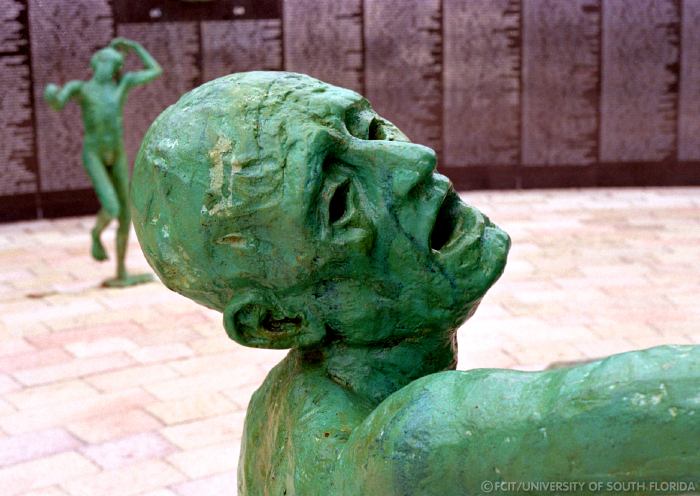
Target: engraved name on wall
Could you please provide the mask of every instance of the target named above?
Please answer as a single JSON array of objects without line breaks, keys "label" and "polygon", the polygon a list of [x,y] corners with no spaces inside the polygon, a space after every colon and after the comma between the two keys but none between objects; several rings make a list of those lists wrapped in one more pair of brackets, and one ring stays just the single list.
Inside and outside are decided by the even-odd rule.
[{"label": "engraved name on wall", "polygon": [[365,59],[366,95],[377,111],[400,127],[412,141],[429,146],[441,154],[442,73],[441,4],[440,0],[365,0],[364,22],[365,26]]},{"label": "engraved name on wall", "polygon": [[[168,106],[176,102],[181,95],[199,83],[199,72],[197,62],[199,42],[197,31],[197,23],[160,22],[158,23],[132,23],[119,25],[117,29],[118,35],[138,41],[158,62],[164,69],[163,74],[155,80],[134,89],[129,95],[124,109],[125,135],[125,144],[130,162],[132,165],[143,136],[153,120]],[[129,54],[124,70],[139,70],[143,66],[133,54]]]},{"label": "engraved name on wall", "polygon": [[286,70],[305,73],[324,81],[363,93],[364,69],[363,65],[362,0],[348,0],[340,2],[336,0],[284,0],[285,21],[284,26],[284,41]]},{"label": "engraved name on wall", "polygon": [[600,9],[599,0],[524,0],[523,5],[523,45],[529,48],[523,52],[522,79],[523,111],[522,160],[523,165],[586,165],[597,161],[598,128],[599,42]]},{"label": "engraved name on wall", "polygon": [[678,111],[679,109],[678,121],[678,159],[682,161],[700,161],[700,0],[682,0],[682,24],[681,29],[682,37],[681,42],[682,52]]},{"label": "engraved name on wall", "polygon": [[52,110],[43,100],[43,90],[48,83],[64,84],[75,79],[85,80],[90,78],[89,60],[95,51],[107,45],[113,36],[111,10],[107,0],[29,0],[29,17],[34,93],[36,108],[38,156],[42,191],[63,191],[90,187],[90,182],[81,164],[82,138],[82,124],[79,107],[73,102],[69,103],[60,113]]},{"label": "engraved name on wall", "polygon": [[277,19],[265,20],[206,21],[201,24],[202,48],[202,61],[203,81],[208,81],[218,77],[233,73],[254,70],[282,70],[281,23]]},{"label": "engraved name on wall", "polygon": [[459,0],[444,0],[444,99],[444,161],[447,166],[516,164],[519,158],[520,101],[519,96],[520,38],[520,6],[518,0],[475,0],[467,2]]},{"label": "engraved name on wall", "polygon": [[679,2],[672,0],[605,0],[603,4],[603,26],[600,153],[602,162],[623,162],[662,161],[675,158],[676,134],[676,115],[679,56]]},{"label": "engraved name on wall", "polygon": [[25,193],[34,193],[37,189],[36,159],[34,155],[34,132],[32,118],[31,88],[27,32],[28,28],[26,6],[23,2],[12,0],[1,0],[0,5],[0,83],[3,93],[0,99],[0,164],[2,164],[2,175],[0,179],[0,196],[7,196]]}]

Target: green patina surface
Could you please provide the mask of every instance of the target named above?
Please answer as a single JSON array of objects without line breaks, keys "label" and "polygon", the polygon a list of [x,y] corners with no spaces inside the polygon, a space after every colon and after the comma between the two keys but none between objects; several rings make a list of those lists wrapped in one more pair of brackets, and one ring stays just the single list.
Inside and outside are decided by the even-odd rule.
[{"label": "green patina surface", "polygon": [[239,495],[461,495],[483,493],[483,481],[623,481],[660,480],[697,482],[700,471],[700,347],[665,347],[620,355],[578,367],[530,373],[502,370],[454,371],[456,359],[455,330],[474,310],[504,269],[509,243],[507,235],[455,194],[448,179],[435,173],[435,152],[410,141],[392,124],[375,113],[362,96],[300,74],[255,72],[222,77],[193,90],[160,115],[148,131],[137,158],[132,191],[135,226],[145,255],[168,287],[222,313],[228,336],[247,347],[293,348],[253,396],[248,412],[239,467]]},{"label": "green patina surface", "polygon": [[[123,108],[129,91],[134,87],[151,81],[162,73],[160,66],[144,48],[136,42],[122,38],[116,38],[106,47],[96,52],[91,59],[93,77],[88,81],[70,81],[62,89],[52,83],[46,86],[44,97],[48,104],[56,110],[61,110],[71,99],[75,99],[81,108],[84,132],[84,142],[82,156],[84,166],[90,178],[101,206],[92,235],[91,255],[95,260],[104,261],[109,257],[101,241],[101,234],[113,218],[118,220],[116,248],[117,254],[117,276],[104,282],[106,286],[123,287],[152,280],[149,274],[129,275],[124,265],[131,219],[128,199],[129,183],[129,168],[123,140]],[[125,53],[132,49],[144,65],[143,70],[121,74]]]}]

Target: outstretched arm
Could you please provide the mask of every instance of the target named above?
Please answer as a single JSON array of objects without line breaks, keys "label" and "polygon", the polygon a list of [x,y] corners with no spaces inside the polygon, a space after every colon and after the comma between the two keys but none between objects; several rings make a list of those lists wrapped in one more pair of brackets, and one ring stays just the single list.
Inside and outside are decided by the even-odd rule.
[{"label": "outstretched arm", "polygon": [[69,81],[63,88],[59,88],[56,84],[48,84],[45,89],[44,96],[45,101],[55,110],[59,110],[63,109],[67,102],[79,92],[83,82],[81,81]]},{"label": "outstretched arm", "polygon": [[679,482],[698,484],[700,471],[700,346],[677,346],[626,353],[576,367],[532,373],[487,369],[464,372],[445,372],[424,377],[390,396],[352,433],[335,470],[337,494],[415,494],[428,495],[500,494],[558,494],[552,487],[517,486],[530,483],[561,482],[569,484],[563,491],[578,494],[610,493],[612,485],[624,481],[640,483],[629,487],[629,494],[653,494],[664,492],[660,483]]},{"label": "outstretched arm", "polygon": [[113,40],[110,44],[111,47],[116,49],[133,50],[144,65],[144,70],[126,73],[121,80],[121,85],[128,89],[129,88],[149,82],[156,78],[162,74],[162,69],[155,59],[150,55],[142,45],[137,42],[120,37]]}]

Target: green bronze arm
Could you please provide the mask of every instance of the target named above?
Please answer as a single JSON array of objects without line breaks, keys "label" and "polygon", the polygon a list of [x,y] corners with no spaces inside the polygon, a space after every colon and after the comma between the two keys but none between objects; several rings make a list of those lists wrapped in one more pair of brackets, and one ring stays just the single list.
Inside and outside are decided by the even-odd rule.
[{"label": "green bronze arm", "polygon": [[109,46],[116,49],[133,50],[144,66],[143,70],[126,73],[121,80],[121,85],[126,89],[147,83],[162,75],[162,68],[158,63],[142,45],[135,41],[126,39],[122,37],[113,39]]},{"label": "green bronze arm", "polygon": [[62,88],[60,88],[56,85],[51,83],[46,86],[44,93],[44,100],[55,110],[59,110],[63,109],[68,101],[79,93],[83,83],[84,82],[75,80],[69,82]]},{"label": "green bronze arm", "polygon": [[336,494],[393,494],[450,495],[485,494],[491,490],[498,494],[554,494],[545,490],[519,491],[516,483],[552,481],[583,483],[566,491],[578,494],[600,493],[605,486],[627,480],[636,484],[628,494],[651,494],[663,492],[661,481],[700,484],[700,346],[667,346],[626,353],[572,368],[533,372],[485,369],[462,372],[445,372],[426,376],[390,396],[351,435],[334,473]]}]

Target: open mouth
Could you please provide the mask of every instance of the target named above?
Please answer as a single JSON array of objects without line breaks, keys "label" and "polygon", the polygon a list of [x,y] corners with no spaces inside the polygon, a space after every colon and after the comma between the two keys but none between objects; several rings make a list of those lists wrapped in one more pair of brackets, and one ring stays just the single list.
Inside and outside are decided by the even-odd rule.
[{"label": "open mouth", "polygon": [[462,215],[460,215],[460,200],[457,194],[451,189],[445,197],[437,213],[433,227],[430,236],[430,248],[436,251],[440,251],[454,239],[459,226],[462,222]]}]

